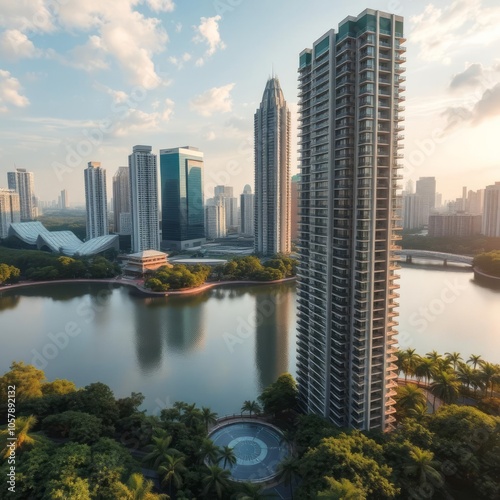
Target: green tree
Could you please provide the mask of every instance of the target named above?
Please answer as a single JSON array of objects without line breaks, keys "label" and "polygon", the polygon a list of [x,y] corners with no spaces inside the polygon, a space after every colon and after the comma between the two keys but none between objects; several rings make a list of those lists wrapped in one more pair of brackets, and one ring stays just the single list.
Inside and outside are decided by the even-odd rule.
[{"label": "green tree", "polygon": [[493,395],[494,384],[500,380],[499,376],[500,374],[500,367],[491,363],[484,361],[480,363],[480,379],[483,381],[485,389],[485,396],[489,395],[488,394],[488,389],[490,389],[490,397],[494,396]]},{"label": "green tree", "polygon": [[293,378],[288,372],[279,376],[275,382],[266,388],[258,398],[262,405],[265,413],[272,414],[278,414],[285,411],[295,409],[297,405],[298,392],[295,380]]},{"label": "green tree", "polygon": [[261,412],[261,408],[257,401],[255,401],[245,400],[241,408],[241,412],[243,413],[248,411],[251,417],[252,413],[258,414]]},{"label": "green tree", "polygon": [[418,363],[415,368],[415,374],[418,380],[422,379],[428,384],[433,376],[435,363],[432,359],[425,357],[427,358],[420,358]]},{"label": "green tree", "polygon": [[171,447],[172,437],[165,434],[165,431],[155,430],[155,434],[152,439],[152,443],[146,447],[147,454],[143,457],[143,462],[151,465],[154,469],[158,469],[165,459],[166,456],[179,456],[179,452]]},{"label": "green tree", "polygon": [[204,487],[202,492],[203,498],[211,498],[209,494],[215,495],[219,499],[225,498],[225,494],[229,491],[230,487],[229,478],[230,472],[215,465],[209,466],[207,472],[203,480]]},{"label": "green tree", "polygon": [[396,414],[400,420],[408,416],[410,411],[413,410],[420,405],[426,405],[427,400],[422,390],[415,384],[409,383],[405,385],[397,388],[397,393],[395,397],[396,403]]},{"label": "green tree", "polygon": [[57,379],[51,382],[47,382],[42,384],[41,389],[44,396],[48,395],[59,394],[59,395],[71,393],[76,391],[76,387],[74,383],[70,381],[63,379]]},{"label": "green tree", "polygon": [[284,482],[285,486],[288,486],[290,491],[290,498],[293,500],[293,484],[294,480],[299,474],[299,463],[294,457],[289,457],[282,461],[278,466],[278,479]]},{"label": "green tree", "polygon": [[187,470],[184,464],[184,459],[186,458],[172,455],[165,455],[163,463],[158,469],[158,473],[162,479],[162,484],[168,484],[168,488],[170,496],[172,493],[172,484],[177,489],[181,488],[183,480],[182,476]]},{"label": "green tree", "polygon": [[447,359],[451,361],[453,365],[453,369],[456,370],[458,365],[462,360],[461,354],[457,352],[446,352],[445,355]]},{"label": "green tree", "polygon": [[219,449],[219,456],[218,463],[222,462],[222,467],[225,468],[229,464],[230,468],[237,463],[237,459],[232,447],[227,446],[223,446],[223,447]]},{"label": "green tree", "polygon": [[14,266],[10,266],[6,264],[0,263],[0,284],[16,281],[20,276],[20,269]]},{"label": "green tree", "polygon": [[72,441],[83,443],[94,443],[100,438],[102,431],[102,420],[94,415],[77,411],[66,411],[62,413],[48,416],[42,422],[42,428],[48,436],[62,438],[68,438]]},{"label": "green tree", "polygon": [[42,396],[42,383],[45,379],[45,375],[43,371],[38,369],[32,365],[25,365],[23,361],[18,362],[14,361],[10,367],[10,371],[4,374],[0,379],[0,400],[3,402],[7,401],[8,387],[15,386],[16,396],[16,401],[21,402],[31,398],[38,398]]},{"label": "green tree", "polygon": [[467,362],[468,364],[472,364],[474,369],[477,369],[477,367],[480,363],[482,359],[481,355],[477,355],[471,354],[468,359]]},{"label": "green tree", "polygon": [[[439,471],[441,465],[438,461],[434,460],[434,454],[430,451],[414,447],[409,454],[410,455],[408,463],[405,465],[404,470],[408,476],[416,478],[418,482],[417,487],[420,491],[428,491],[437,488],[442,488],[444,484],[444,480],[442,475]],[[427,488],[429,484],[432,488]]]},{"label": "green tree", "polygon": [[442,371],[434,375],[434,380],[430,387],[430,392],[434,395],[433,405],[433,409],[435,409],[435,402],[436,398],[441,399],[446,405],[454,402],[458,399],[460,385],[456,378],[455,374],[444,371]]},{"label": "green tree", "polygon": [[134,473],[129,478],[126,484],[121,483],[117,483],[115,487],[115,498],[119,498],[121,500],[168,500],[168,495],[162,494],[157,494],[153,493],[154,483],[150,480],[146,480],[142,474]]},{"label": "green tree", "polygon": [[367,498],[366,493],[360,488],[347,479],[343,478],[338,481],[331,477],[325,477],[324,479],[327,484],[327,488],[317,494],[317,498],[325,498],[329,500],[366,500]]},{"label": "green tree", "polygon": [[200,457],[202,462],[205,461],[212,465],[217,463],[219,459],[220,453],[219,447],[215,445],[211,439],[205,438],[202,442],[200,452]]},{"label": "green tree", "polygon": [[[33,446],[36,442],[36,438],[31,433],[31,431],[38,421],[34,415],[27,417],[18,416],[15,421],[14,433],[16,438],[15,445],[15,449],[17,453]],[[12,443],[10,439],[11,435],[9,429],[6,425],[4,429],[0,430],[0,445],[1,455],[5,458],[10,454],[10,448],[8,445]]]}]

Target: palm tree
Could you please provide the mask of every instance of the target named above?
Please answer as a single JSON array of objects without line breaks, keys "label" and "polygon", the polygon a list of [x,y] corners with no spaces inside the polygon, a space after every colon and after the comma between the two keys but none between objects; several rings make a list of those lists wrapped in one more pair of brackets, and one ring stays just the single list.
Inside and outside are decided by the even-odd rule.
[{"label": "palm tree", "polygon": [[230,474],[229,470],[223,469],[216,465],[208,466],[208,472],[206,476],[202,480],[204,487],[202,494],[203,498],[213,498],[208,496],[208,493],[211,492],[216,494],[217,498],[222,499],[229,487],[229,479]]},{"label": "palm tree", "polygon": [[155,430],[156,436],[153,436],[152,443],[146,446],[145,450],[149,452],[143,457],[143,462],[152,465],[154,469],[158,469],[165,459],[166,455],[174,455],[179,456],[180,452],[170,447],[172,440],[172,436],[165,435],[165,432],[162,428],[161,431]]},{"label": "palm tree", "polygon": [[126,484],[118,483],[116,494],[117,493],[120,499],[127,500],[167,500],[171,497],[165,494],[154,494],[152,491],[154,484],[152,480],[146,480],[142,474],[134,473],[129,478]]},{"label": "palm tree", "polygon": [[217,420],[218,415],[214,412],[212,412],[210,408],[206,407],[202,407],[201,414],[203,422],[204,421],[206,428],[206,429],[208,433],[208,428],[210,424],[214,424]]},{"label": "palm tree", "polygon": [[211,439],[206,438],[202,442],[201,446],[200,453],[201,462],[206,461],[212,465],[217,463],[220,455],[220,451],[219,447],[215,445]]},{"label": "palm tree", "polygon": [[193,427],[197,424],[203,420],[202,414],[200,410],[196,408],[195,404],[190,405],[186,405],[184,409],[184,413],[182,415],[180,419],[185,425],[189,427]]},{"label": "palm tree", "polygon": [[[415,373],[415,369],[419,362],[420,358],[421,357],[417,354],[415,349],[412,349],[408,348],[405,352],[405,362],[407,369],[407,374],[410,375],[414,375]],[[405,381],[406,379],[406,374],[405,376]]]},{"label": "palm tree", "polygon": [[436,351],[434,350],[426,354],[426,356],[429,360],[430,359],[436,363],[443,357]]},{"label": "palm tree", "polygon": [[429,358],[420,358],[419,362],[415,369],[415,374],[420,381],[420,378],[424,378],[425,383],[427,384],[429,383],[434,371],[434,362]]},{"label": "palm tree", "polygon": [[162,481],[162,485],[168,482],[169,488],[169,494],[172,495],[172,482],[177,490],[182,486],[182,478],[181,474],[185,473],[187,469],[184,465],[184,461],[185,457],[182,457],[170,455],[166,455],[163,465],[158,468],[158,472],[160,476],[163,476]]},{"label": "palm tree", "polygon": [[446,352],[445,355],[453,364],[453,369],[456,370],[457,368],[457,366],[462,360],[461,354],[457,352],[451,352],[453,353]]},{"label": "palm tree", "polygon": [[436,398],[442,399],[443,403],[449,404],[453,402],[458,398],[459,392],[459,383],[456,379],[455,374],[444,371],[441,371],[434,376],[434,380],[430,387],[430,392],[434,395],[433,410],[435,409],[435,402]]},{"label": "palm tree", "polygon": [[397,389],[397,395],[395,396],[396,404],[397,411],[400,412],[403,418],[408,415],[409,410],[413,409],[419,405],[426,405],[426,398],[423,392],[417,385],[409,383]]},{"label": "palm tree", "polygon": [[457,379],[462,385],[465,389],[469,390],[473,384],[474,380],[474,370],[468,365],[462,362],[460,362],[458,368],[456,371]]},{"label": "palm tree", "polygon": [[292,457],[290,457],[283,460],[278,466],[278,475],[277,477],[279,481],[283,481],[285,484],[285,486],[288,485],[290,489],[290,498],[293,500],[293,481],[294,477],[298,474],[298,464],[297,460]]},{"label": "palm tree", "polygon": [[500,372],[499,366],[488,362],[483,361],[479,364],[481,364],[480,377],[484,383],[485,391],[485,395],[487,395],[489,386],[491,386],[491,390],[490,397],[493,397],[493,391],[494,383],[498,381]]},{"label": "palm tree", "polygon": [[223,468],[225,469],[227,464],[229,463],[230,467],[230,468],[234,465],[236,464],[237,460],[236,456],[234,453],[233,448],[232,448],[228,446],[224,446],[223,448],[219,449],[219,453],[218,462],[219,462],[223,460]]},{"label": "palm tree", "polygon": [[240,492],[236,496],[236,500],[263,500],[267,499],[276,498],[275,494],[267,494],[262,492],[262,487],[256,484],[248,483],[240,483],[239,488]]},{"label": "palm tree", "polygon": [[474,369],[476,369],[478,364],[480,364],[480,362],[482,359],[481,355],[477,355],[471,354],[466,362],[472,364]]},{"label": "palm tree", "polygon": [[261,408],[259,404],[255,401],[253,401],[245,400],[242,407],[240,412],[249,412],[249,413],[251,417],[252,413],[258,414],[261,412]]},{"label": "palm tree", "polygon": [[415,477],[421,486],[429,483],[437,487],[441,487],[444,483],[443,478],[438,469],[440,465],[439,462],[434,460],[434,455],[431,451],[422,449],[418,447],[414,447],[410,452],[410,462],[403,468],[406,475]]},{"label": "palm tree", "polygon": [[418,404],[408,410],[408,417],[415,419],[419,423],[425,420],[429,414],[428,411],[427,400],[426,402],[422,404]]},{"label": "palm tree", "polygon": [[[14,435],[16,437],[16,441],[14,441],[16,450],[22,450],[35,444],[40,437],[38,436],[32,436],[30,433],[31,429],[37,424],[37,418],[32,415],[28,417],[17,417],[15,421]],[[4,458],[8,457],[11,449],[6,446],[12,442],[8,439],[12,437],[11,432],[13,431],[7,428],[0,431],[0,439],[1,453]]]}]

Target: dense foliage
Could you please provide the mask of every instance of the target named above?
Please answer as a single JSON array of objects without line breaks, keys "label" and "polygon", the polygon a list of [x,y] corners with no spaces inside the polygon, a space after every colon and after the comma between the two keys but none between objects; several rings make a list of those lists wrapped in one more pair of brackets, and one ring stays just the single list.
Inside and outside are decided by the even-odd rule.
[{"label": "dense foliage", "polygon": [[61,256],[41,251],[31,250],[14,250],[3,247],[0,247],[0,262],[10,266],[14,266],[19,269],[22,277],[35,281],[65,279],[88,278],[101,279],[114,277],[121,273],[119,266],[102,256],[86,257],[71,257]]},{"label": "dense foliage", "polygon": [[0,284],[7,283],[11,283],[15,282],[19,279],[20,275],[20,270],[14,266],[10,266],[6,264],[0,263]]},{"label": "dense foliage", "polygon": [[474,259],[474,266],[485,273],[496,277],[500,277],[500,250],[493,251],[484,253],[477,255]]},{"label": "dense foliage", "polygon": [[483,252],[488,252],[500,249],[500,238],[496,237],[487,237],[482,235],[478,235],[466,237],[434,237],[403,234],[402,236],[401,245],[403,249],[411,249],[435,251],[464,255],[468,255],[473,256]]},{"label": "dense foliage", "polygon": [[204,284],[210,274],[211,270],[210,266],[197,265],[189,266],[176,264],[172,267],[164,266],[152,273],[148,273],[148,277],[145,282],[145,286],[155,291],[166,291],[170,289],[180,289],[197,287]]},{"label": "dense foliage", "polygon": [[[155,500],[173,498],[180,500],[208,499],[235,500],[268,498],[257,485],[231,482],[229,469],[237,462],[231,447],[218,448],[208,437],[208,430],[218,416],[208,408],[180,402],[161,410],[159,416],[151,416],[139,411],[144,396],[136,393],[118,400],[104,383],[95,383],[78,390],[70,381],[60,380],[48,382],[42,370],[14,361],[9,372],[0,377],[0,397],[5,401],[7,385],[17,385],[16,451],[16,493],[8,492],[5,480],[0,486],[0,498],[63,499],[133,499]],[[283,441],[292,444],[293,454],[279,465],[279,478],[290,490],[290,498],[309,500],[320,498],[365,500],[372,499],[491,499],[500,497],[500,417],[470,406],[444,403],[435,413],[410,411],[422,403],[422,389],[411,383],[407,392],[401,387],[396,397],[399,412],[396,430],[387,434],[340,429],[317,415],[299,415],[294,411],[297,401],[296,383],[289,374],[283,374],[261,394],[258,401],[243,401],[242,412],[257,414],[284,428]],[[461,367],[458,353],[450,353],[445,357],[429,353],[436,366]],[[7,429],[0,429],[0,473],[5,477],[9,467],[5,459]],[[400,362],[405,361],[405,370],[415,370],[418,365],[410,360],[417,355],[410,350],[400,355]],[[158,488],[139,472],[143,466],[158,473]],[[477,369],[481,362],[478,356],[470,356],[471,369]],[[483,401],[494,408],[496,397],[488,397]],[[423,385],[431,388],[431,377]],[[0,408],[2,419],[7,414]]]},{"label": "dense foliage", "polygon": [[159,292],[178,289],[199,287],[208,280],[271,281],[293,276],[296,274],[297,260],[278,255],[262,264],[257,256],[240,257],[213,268],[199,264],[193,265],[175,265],[170,268],[165,266],[154,272],[148,273],[145,283],[146,287]]}]

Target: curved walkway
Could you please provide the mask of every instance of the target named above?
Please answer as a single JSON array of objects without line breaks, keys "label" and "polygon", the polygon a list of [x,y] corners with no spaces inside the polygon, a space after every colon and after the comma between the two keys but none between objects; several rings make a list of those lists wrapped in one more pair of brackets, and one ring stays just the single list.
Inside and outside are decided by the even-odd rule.
[{"label": "curved walkway", "polygon": [[229,285],[233,286],[242,285],[271,285],[295,281],[297,277],[291,277],[280,280],[266,281],[228,281],[210,282],[195,288],[183,289],[165,292],[155,292],[143,286],[144,280],[140,279],[133,280],[129,280],[121,278],[105,279],[69,279],[57,280],[35,281],[23,282],[7,285],[0,285],[0,292],[7,291],[18,288],[28,287],[40,285],[73,283],[106,283],[118,285],[131,286],[143,294],[149,296],[164,297],[172,295],[189,295],[203,292],[216,287]]}]

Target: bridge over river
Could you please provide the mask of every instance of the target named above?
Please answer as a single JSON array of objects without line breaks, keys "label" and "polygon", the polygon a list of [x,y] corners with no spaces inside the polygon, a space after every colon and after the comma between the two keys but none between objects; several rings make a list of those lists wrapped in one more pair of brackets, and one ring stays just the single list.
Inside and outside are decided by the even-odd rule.
[{"label": "bridge over river", "polygon": [[473,261],[473,257],[442,252],[429,251],[425,250],[405,249],[394,252],[402,257],[405,257],[406,263],[411,263],[413,258],[432,260],[441,260],[445,266],[449,263],[454,263],[467,264],[472,267]]}]

